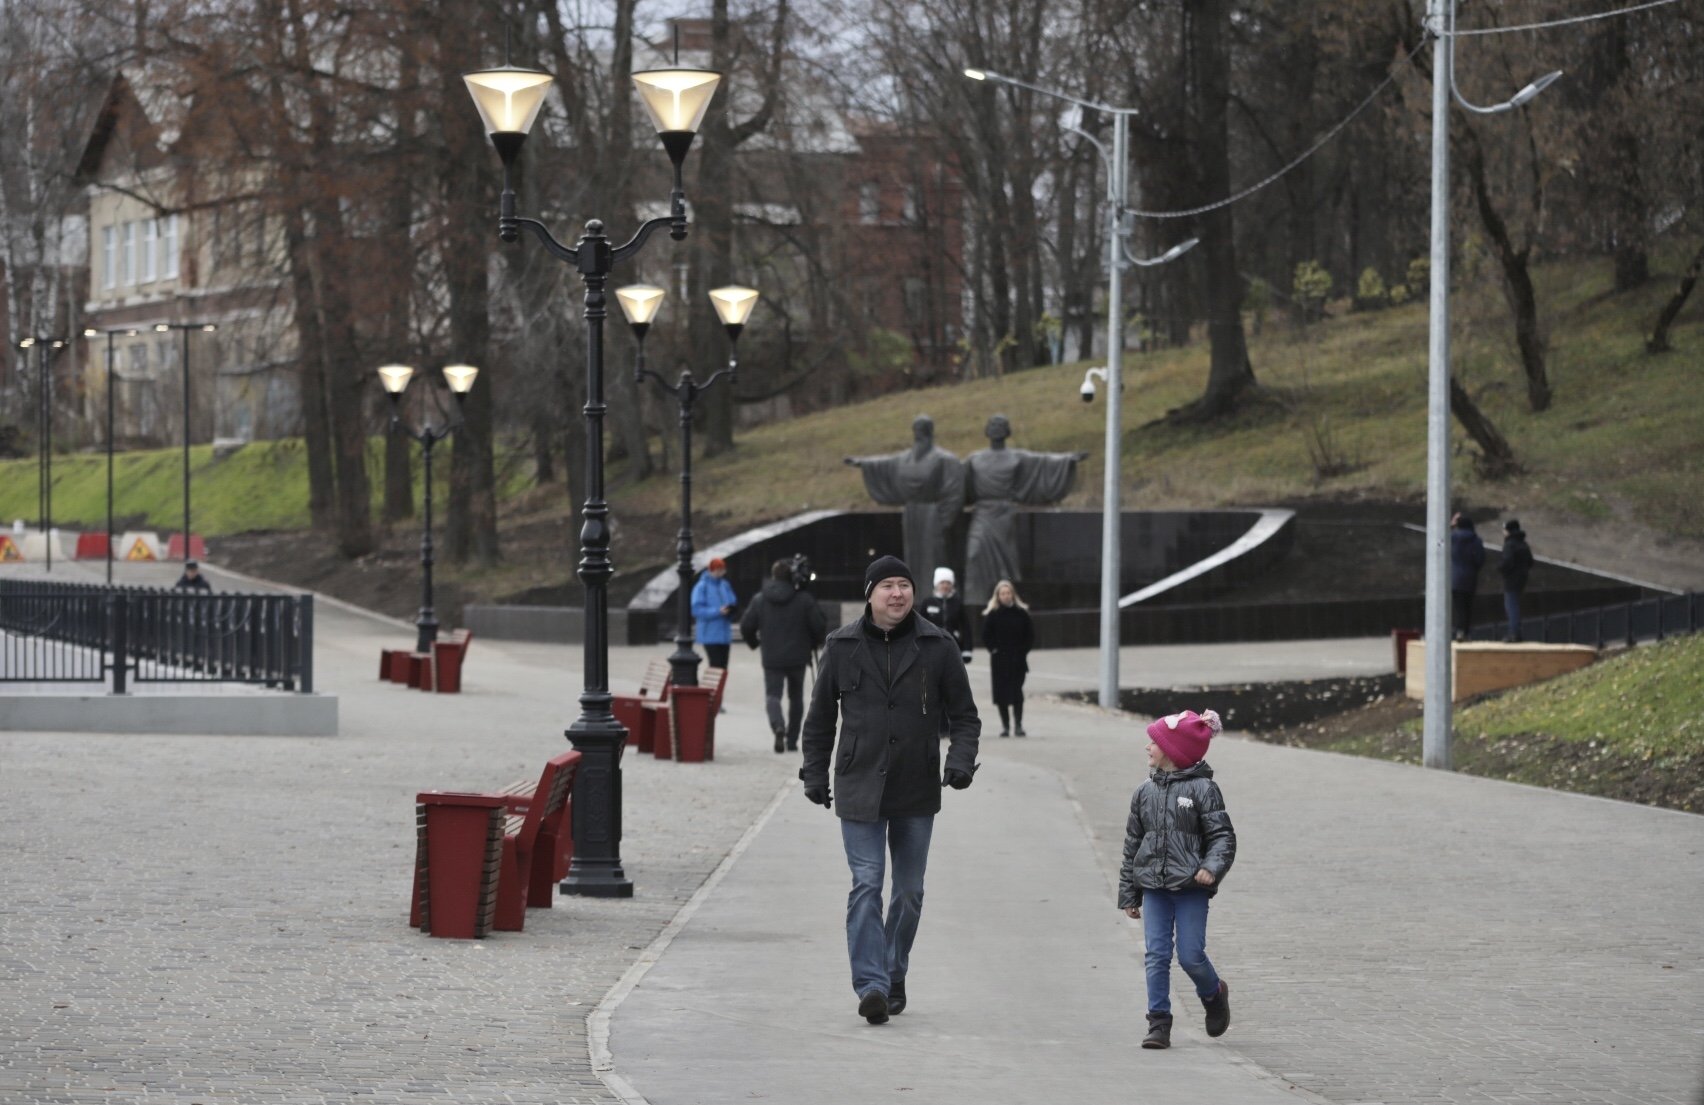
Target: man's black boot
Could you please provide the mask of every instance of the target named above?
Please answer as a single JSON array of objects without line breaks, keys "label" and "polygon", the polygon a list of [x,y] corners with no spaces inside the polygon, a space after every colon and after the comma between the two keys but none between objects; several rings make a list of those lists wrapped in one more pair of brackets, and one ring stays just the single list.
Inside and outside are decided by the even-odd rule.
[{"label": "man's black boot", "polygon": [[871,1024],[883,1024],[889,1019],[889,1007],[886,995],[879,991],[872,990],[861,998],[857,1011]]},{"label": "man's black boot", "polygon": [[1221,979],[1217,994],[1212,998],[1202,1000],[1206,1011],[1205,1030],[1209,1037],[1219,1037],[1225,1033],[1230,1023],[1230,1012],[1228,998],[1228,984]]},{"label": "man's black boot", "polygon": [[1165,1049],[1170,1047],[1170,1035],[1173,1018],[1169,1013],[1151,1013],[1147,1014],[1149,1030],[1141,1045],[1145,1049]]},{"label": "man's black boot", "polygon": [[887,1002],[887,1007],[890,1014],[896,1015],[902,1012],[906,1006],[907,1001],[904,976],[899,976],[891,979]]},{"label": "man's black boot", "polygon": [[774,741],[773,748],[774,752],[782,754],[785,750],[785,730],[778,728],[773,730]]}]

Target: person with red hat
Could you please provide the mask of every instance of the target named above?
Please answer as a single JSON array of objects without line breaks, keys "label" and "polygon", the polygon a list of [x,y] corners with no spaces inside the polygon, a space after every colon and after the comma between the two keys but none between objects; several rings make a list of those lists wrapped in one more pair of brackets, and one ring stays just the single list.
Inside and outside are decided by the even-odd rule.
[{"label": "person with red hat", "polygon": [[1158,719],[1147,727],[1150,776],[1138,787],[1131,801],[1120,876],[1118,905],[1131,919],[1144,919],[1149,1031],[1141,1046],[1148,1049],[1168,1049],[1173,1018],[1170,1001],[1171,963],[1175,946],[1178,963],[1191,979],[1206,1010],[1205,1027],[1210,1038],[1222,1035],[1229,1025],[1228,985],[1218,976],[1206,953],[1206,926],[1209,900],[1216,894],[1235,858],[1236,838],[1225,804],[1205,757],[1212,737],[1223,728],[1216,711],[1184,711]]},{"label": "person with red hat", "polygon": [[691,596],[691,607],[695,620],[696,641],[703,646],[710,667],[727,669],[732,638],[732,615],[736,606],[736,597],[732,586],[726,579],[726,563],[721,557],[712,557],[694,586]]}]

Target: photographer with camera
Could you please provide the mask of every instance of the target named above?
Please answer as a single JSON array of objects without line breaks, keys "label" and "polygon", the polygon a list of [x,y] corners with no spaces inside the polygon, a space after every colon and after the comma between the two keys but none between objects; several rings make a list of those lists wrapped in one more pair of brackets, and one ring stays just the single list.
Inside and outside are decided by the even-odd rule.
[{"label": "photographer with camera", "polygon": [[[741,637],[751,649],[761,649],[767,709],[776,753],[797,749],[805,707],[804,692],[804,671],[826,638],[826,620],[814,597],[803,586],[810,578],[808,563],[802,556],[773,562],[770,578],[740,621]],[[782,688],[786,688],[789,706],[784,720],[782,711]]]}]

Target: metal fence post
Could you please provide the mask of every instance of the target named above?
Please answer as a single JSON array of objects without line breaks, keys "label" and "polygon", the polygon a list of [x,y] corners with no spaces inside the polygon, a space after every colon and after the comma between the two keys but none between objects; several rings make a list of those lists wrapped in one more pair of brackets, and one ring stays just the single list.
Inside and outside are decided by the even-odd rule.
[{"label": "metal fence post", "polygon": [[109,644],[112,666],[114,694],[127,694],[128,656],[128,609],[127,596],[121,592],[110,596],[110,635]]},{"label": "metal fence post", "polygon": [[296,644],[299,654],[299,669],[301,674],[299,686],[300,692],[306,694],[313,693],[314,666],[313,661],[314,634],[313,630],[314,598],[311,594],[299,596],[297,600],[299,607],[299,632]]}]

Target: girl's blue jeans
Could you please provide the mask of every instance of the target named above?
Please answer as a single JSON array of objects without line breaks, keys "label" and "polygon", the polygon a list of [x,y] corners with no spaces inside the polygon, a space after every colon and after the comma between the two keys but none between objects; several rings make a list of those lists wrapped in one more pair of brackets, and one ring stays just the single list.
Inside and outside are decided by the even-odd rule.
[{"label": "girl's blue jeans", "polygon": [[1206,890],[1165,891],[1144,889],[1141,903],[1146,948],[1145,959],[1149,1013],[1170,1013],[1170,977],[1174,946],[1179,965],[1195,984],[1198,996],[1204,999],[1217,995],[1220,980],[1206,954],[1206,925],[1209,907],[1209,896]]}]

